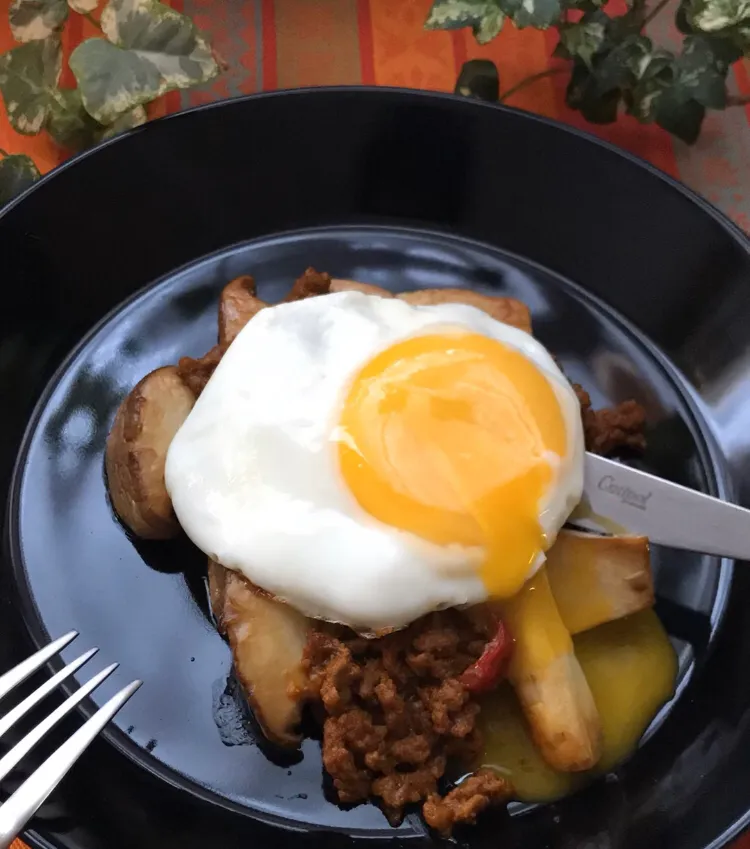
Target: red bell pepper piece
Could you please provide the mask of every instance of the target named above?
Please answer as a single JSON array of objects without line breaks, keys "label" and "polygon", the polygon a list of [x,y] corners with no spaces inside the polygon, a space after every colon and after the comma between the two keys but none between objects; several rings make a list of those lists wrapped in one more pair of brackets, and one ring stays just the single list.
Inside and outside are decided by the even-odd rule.
[{"label": "red bell pepper piece", "polygon": [[495,688],[502,678],[506,670],[513,648],[513,642],[508,630],[500,619],[494,637],[488,641],[482,653],[475,663],[466,669],[458,680],[472,693],[485,693]]}]

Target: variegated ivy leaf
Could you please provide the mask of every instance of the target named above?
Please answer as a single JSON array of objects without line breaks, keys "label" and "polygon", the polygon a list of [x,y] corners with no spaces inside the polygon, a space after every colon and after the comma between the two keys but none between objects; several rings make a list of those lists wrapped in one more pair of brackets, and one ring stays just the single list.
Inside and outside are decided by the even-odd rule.
[{"label": "variegated ivy leaf", "polygon": [[51,104],[57,93],[57,84],[60,76],[62,56],[59,37],[54,35],[42,41],[33,41],[16,47],[0,56],[0,87],[10,122],[16,131],[29,135],[37,134],[42,128],[47,118]]},{"label": "variegated ivy leaf", "polygon": [[653,52],[653,43],[647,36],[635,34],[627,37],[621,42],[617,43],[597,67],[596,72],[600,90],[607,90],[615,88],[630,88],[636,84],[643,74],[650,63]]},{"label": "variegated ivy leaf", "polygon": [[218,74],[219,68],[206,41],[197,31],[189,18],[154,0],[110,0],[102,13],[101,22],[102,30],[109,40],[91,39],[80,44],[70,56],[70,66],[77,80],[84,106],[93,118],[103,124],[112,124],[120,114],[151,101],[170,90],[191,87],[208,81]]},{"label": "variegated ivy leaf", "polygon": [[519,29],[529,26],[539,29],[546,29],[559,21],[562,11],[561,0],[519,0],[501,0],[501,6]]},{"label": "variegated ivy leaf", "polygon": [[750,0],[691,0],[687,5],[687,18],[694,29],[707,33],[719,33],[739,27],[744,28],[750,27]]},{"label": "variegated ivy leaf", "polygon": [[103,126],[92,118],[84,108],[78,89],[59,90],[50,107],[46,128],[57,144],[72,151],[79,151],[126,130],[131,129],[146,122],[147,116],[145,109],[141,105],[121,115],[109,126]]},{"label": "variegated ivy leaf", "polygon": [[0,206],[4,205],[15,196],[23,191],[39,179],[41,175],[32,159],[25,155],[8,155],[0,160]]},{"label": "variegated ivy leaf", "polygon": [[472,27],[473,34],[477,42],[482,45],[487,44],[501,32],[506,17],[504,13],[498,9],[490,9],[477,24]]},{"label": "variegated ivy leaf", "polygon": [[632,89],[637,83],[651,56],[653,45],[647,37],[639,35],[630,35],[621,42],[597,55],[590,67],[578,58],[575,64],[566,95],[567,103],[571,108],[579,110],[587,120],[593,123],[610,123],[616,120],[619,107],[626,92],[629,96]]},{"label": "variegated ivy leaf", "polygon": [[730,67],[741,55],[739,50],[732,43],[725,40],[696,35],[690,35],[685,38],[682,51],[675,61],[675,86],[680,88],[685,99],[689,98],[708,108],[722,109],[726,107],[726,79]]},{"label": "variegated ivy leaf", "polygon": [[659,100],[666,90],[673,85],[675,74],[675,57],[670,51],[656,49],[651,54],[630,94],[627,112],[643,123],[652,122],[656,117],[656,111]]},{"label": "variegated ivy leaf", "polygon": [[739,49],[728,40],[689,34],[684,40],[682,52],[677,56],[662,50],[654,50],[633,91],[628,111],[644,122],[654,120],[662,127],[689,144],[697,140],[707,108],[724,108],[726,104],[726,79],[730,66],[740,55]]},{"label": "variegated ivy leaf", "polygon": [[566,102],[573,109],[580,111],[584,118],[592,123],[601,124],[611,123],[616,120],[622,96],[618,88],[602,92],[599,89],[596,76],[583,62],[575,62],[566,93]]},{"label": "variegated ivy leaf", "polygon": [[672,85],[667,88],[655,102],[654,112],[656,123],[664,129],[676,136],[688,144],[693,144],[699,136],[706,110],[704,106],[691,98],[686,96],[679,86]]},{"label": "variegated ivy leaf", "polygon": [[91,13],[97,8],[99,0],[67,0],[68,3],[71,9],[78,13],[83,14]]},{"label": "variegated ivy leaf", "polygon": [[481,44],[487,43],[500,33],[506,16],[497,0],[434,0],[425,24],[426,29],[441,29],[450,30],[471,27],[476,40]]},{"label": "variegated ivy leaf", "polygon": [[59,90],[50,104],[49,113],[46,124],[46,128],[56,143],[65,148],[72,151],[78,151],[90,146],[98,141],[103,128],[84,110],[78,89],[67,90]]},{"label": "variegated ivy leaf", "polygon": [[606,38],[606,28],[604,23],[598,20],[582,20],[577,23],[561,25],[559,29],[560,41],[555,54],[567,58],[580,58],[587,67],[591,68],[593,58],[603,45]]},{"label": "variegated ivy leaf", "polygon": [[147,120],[147,114],[144,106],[136,106],[135,108],[119,116],[114,123],[104,129],[100,137],[102,140],[110,138],[122,132],[145,124]]},{"label": "variegated ivy leaf", "polygon": [[61,28],[68,15],[68,6],[66,0],[12,0],[9,9],[9,21],[14,40],[23,43],[45,39]]}]

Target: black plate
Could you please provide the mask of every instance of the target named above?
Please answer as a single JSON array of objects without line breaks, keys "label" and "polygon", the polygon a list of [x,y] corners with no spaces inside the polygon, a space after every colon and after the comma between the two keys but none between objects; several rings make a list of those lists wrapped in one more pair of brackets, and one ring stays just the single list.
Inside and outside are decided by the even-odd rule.
[{"label": "black plate", "polygon": [[[133,676],[147,682],[47,804],[28,839],[35,845],[70,849],[314,847],[435,844],[415,816],[394,831],[372,805],[342,810],[328,800],[316,741],[305,741],[301,759],[266,751],[234,697],[228,653],[207,615],[202,559],[185,543],[135,545],[111,516],[102,475],[102,449],[116,406],[141,375],[184,354],[200,355],[215,342],[216,299],[222,284],[238,273],[253,272],[264,298],[275,300],[306,265],[396,289],[441,286],[486,288],[518,297],[531,305],[537,335],[601,404],[636,396],[647,408],[651,439],[645,467],[689,485],[730,498],[747,465],[749,399],[743,391],[750,264],[747,241],[717,213],[664,177],[599,143],[528,115],[442,96],[390,91],[317,90],[235,100],[155,123],[60,169],[0,216],[5,306],[0,312],[0,386],[5,409],[0,424],[0,484],[9,484],[2,581],[2,662],[5,667],[37,644],[74,626],[82,633],[65,660],[96,644],[102,649],[85,676],[117,659],[123,666],[84,709],[89,712]],[[742,624],[750,578],[711,558],[658,550],[656,558],[659,607],[680,655],[679,697],[658,716],[638,754],[612,777],[557,805],[513,809],[457,836],[470,847],[703,847],[720,844],[741,829],[750,807],[750,626]],[[14,774],[2,787],[7,793],[21,777]]]}]

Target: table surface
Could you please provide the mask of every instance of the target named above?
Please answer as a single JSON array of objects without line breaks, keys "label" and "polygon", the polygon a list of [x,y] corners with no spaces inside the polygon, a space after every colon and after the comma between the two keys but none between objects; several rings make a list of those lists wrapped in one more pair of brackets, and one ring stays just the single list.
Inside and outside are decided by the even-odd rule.
[{"label": "table surface", "polygon": [[[451,92],[462,64],[470,58],[489,58],[497,64],[503,91],[530,75],[548,69],[556,38],[554,32],[518,31],[508,24],[498,39],[481,48],[468,31],[426,32],[422,26],[432,0],[268,0],[166,0],[171,6],[191,15],[230,67],[220,78],[199,90],[171,93],[149,108],[151,118],[226,97],[279,88],[341,84],[388,85]],[[616,125],[593,127],[565,105],[566,74],[544,78],[514,95],[508,104],[550,117],[585,130],[637,154],[708,198],[750,233],[750,105],[708,114],[700,140],[691,148],[655,126],[645,126],[624,115]],[[26,137],[14,133],[0,107],[0,148],[10,153],[31,154],[41,171],[47,172],[65,158],[46,135]],[[83,39],[99,34],[91,23],[73,14],[64,31],[65,56]],[[669,6],[647,28],[654,40],[669,47],[678,39]],[[728,85],[735,94],[750,95],[750,64],[743,62],[734,68]],[[5,12],[0,17],[0,53],[13,46]],[[750,836],[744,837],[731,849],[750,849]],[[0,7],[7,8],[11,0],[0,0]],[[18,840],[11,849],[25,849]]]}]

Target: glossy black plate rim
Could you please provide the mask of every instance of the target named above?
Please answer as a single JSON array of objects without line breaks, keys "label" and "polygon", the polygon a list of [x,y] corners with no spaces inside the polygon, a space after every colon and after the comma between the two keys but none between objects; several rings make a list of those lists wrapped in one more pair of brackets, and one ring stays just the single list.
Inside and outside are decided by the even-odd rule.
[{"label": "glossy black plate rim", "polygon": [[[599,147],[645,169],[651,174],[698,206],[703,212],[708,214],[739,245],[743,247],[746,253],[750,253],[750,243],[743,231],[707,200],[638,156],[580,130],[543,117],[509,108],[475,101],[472,108],[493,109],[520,114],[527,120],[555,128]],[[116,138],[106,142],[69,160],[54,170],[0,211],[0,218],[32,193],[41,189],[63,171],[95,153],[100,149],[124,139]],[[292,89],[245,96],[202,106],[158,120],[177,121],[189,117],[191,113],[220,108],[226,103],[237,100],[248,101],[271,97],[293,97],[321,89]],[[363,91],[389,92],[405,99],[437,99],[445,101],[458,100],[453,95],[395,88],[376,87],[362,87]],[[750,823],[750,810],[711,843],[707,849],[717,849],[733,838]],[[37,849],[55,849],[50,843],[35,831],[29,831],[24,839]],[[353,88],[339,86],[322,89],[330,92],[351,92]],[[148,132],[147,127],[124,134],[128,136],[136,132]],[[712,456],[718,451],[715,442],[711,447]],[[586,295],[598,303],[587,291]]]},{"label": "glossy black plate rim", "polygon": [[705,197],[640,156],[584,130],[538,114],[498,103],[491,103],[473,98],[469,99],[450,93],[390,86],[340,86],[311,86],[296,88],[286,88],[232,97],[182,110],[156,119],[143,126],[131,129],[79,153],[57,166],[0,209],[0,219],[32,193],[40,189],[62,172],[104,149],[138,133],[147,132],[150,125],[187,119],[192,115],[222,108],[226,105],[242,102],[250,103],[270,98],[292,98],[317,93],[327,93],[331,94],[357,92],[394,94],[399,97],[454,102],[470,100],[472,108],[496,110],[522,117],[526,120],[552,128],[613,153],[648,172],[696,204],[719,224],[750,254],[750,237],[722,211]]},{"label": "glossy black plate rim", "polygon": [[[103,316],[66,355],[51,377],[35,405],[22,440],[10,484],[5,525],[12,562],[15,567],[14,584],[22,606],[19,612],[28,637],[40,648],[54,638],[47,631],[23,575],[17,575],[23,558],[20,548],[18,525],[20,497],[27,456],[37,425],[59,380],[87,344],[116,316],[125,312],[148,292],[161,286],[187,269],[226,253],[226,247],[205,255],[168,272],[157,280],[142,287]],[[636,341],[650,356],[679,394],[689,416],[685,421],[693,437],[703,465],[711,494],[729,500],[735,497],[733,484],[717,440],[701,407],[700,401],[680,371],[660,349],[628,319],[594,293],[529,259],[504,250],[505,255],[543,272],[562,288],[574,291],[577,297],[607,315],[608,319]],[[284,831],[295,831],[287,819],[262,811],[252,810],[204,787],[155,758],[115,725],[108,725],[100,735],[123,756],[158,779],[203,801],[248,818],[275,826]],[[724,617],[734,570],[734,561],[723,557],[719,563],[721,572],[710,620],[711,626],[707,658],[712,650],[714,638]],[[659,709],[643,738],[644,743],[663,723],[669,704]],[[402,226],[397,231],[429,238],[445,236],[437,231]],[[97,705],[87,696],[75,709],[87,719],[97,711]],[[282,240],[292,235],[312,234],[321,229],[316,227],[275,233],[272,238]],[[692,679],[695,670],[693,665],[679,683],[673,699],[678,699]],[[485,247],[483,243],[455,234],[450,240],[469,246]],[[79,688],[75,682],[63,681],[58,688],[67,696],[71,695]],[[54,672],[63,668],[63,662],[57,656],[47,663]],[[369,224],[367,230],[393,232],[395,227]],[[357,837],[372,837],[369,830],[361,831],[347,829],[347,834]],[[269,242],[269,237],[262,236],[243,243],[251,247],[254,242]],[[343,225],[336,230],[349,231],[361,229],[358,225]],[[56,849],[51,843],[39,843],[39,849]],[[717,849],[726,843],[716,843],[705,849]],[[750,810],[745,820],[750,824]]]}]

